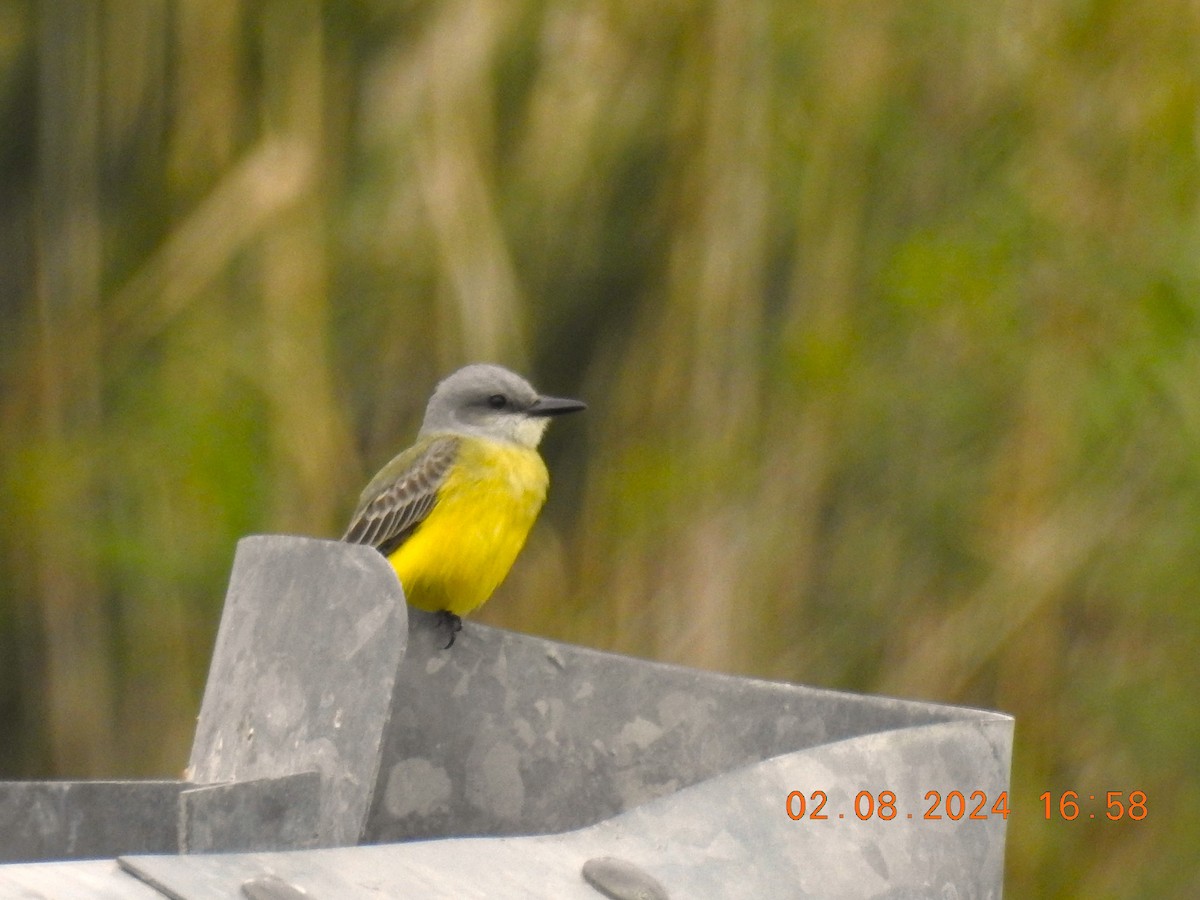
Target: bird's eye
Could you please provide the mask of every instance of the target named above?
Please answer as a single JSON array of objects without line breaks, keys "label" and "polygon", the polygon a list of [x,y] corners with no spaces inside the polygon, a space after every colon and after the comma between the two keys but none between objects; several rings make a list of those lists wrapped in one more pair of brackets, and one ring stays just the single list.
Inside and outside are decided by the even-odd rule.
[{"label": "bird's eye", "polygon": [[487,402],[490,407],[497,410],[503,409],[507,404],[507,398],[502,394],[494,394],[488,398]]}]

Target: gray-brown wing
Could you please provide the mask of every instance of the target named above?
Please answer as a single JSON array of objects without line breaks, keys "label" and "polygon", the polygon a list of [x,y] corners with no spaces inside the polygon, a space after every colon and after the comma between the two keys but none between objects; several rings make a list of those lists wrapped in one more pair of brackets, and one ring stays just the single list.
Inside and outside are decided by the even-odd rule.
[{"label": "gray-brown wing", "polygon": [[402,545],[428,515],[437,502],[437,493],[458,453],[459,438],[449,436],[420,441],[387,464],[375,477],[363,492],[358,506],[342,539],[348,542],[374,546],[385,555],[389,555]]}]

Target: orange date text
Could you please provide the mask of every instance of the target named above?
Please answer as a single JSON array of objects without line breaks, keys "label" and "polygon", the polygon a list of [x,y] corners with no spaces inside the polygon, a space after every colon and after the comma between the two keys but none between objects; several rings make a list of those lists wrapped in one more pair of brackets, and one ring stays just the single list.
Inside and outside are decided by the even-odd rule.
[{"label": "orange date text", "polygon": [[914,803],[901,803],[895,792],[888,790],[874,791],[860,790],[846,809],[830,807],[827,792],[815,790],[806,793],[796,790],[787,795],[785,805],[787,814],[794,822],[804,819],[816,821],[854,817],[862,821],[872,820],[983,821],[998,817],[1006,820],[1010,812],[1007,790],[992,797],[980,789],[968,793],[958,790],[951,790],[945,793],[935,790],[927,791],[922,799]]}]

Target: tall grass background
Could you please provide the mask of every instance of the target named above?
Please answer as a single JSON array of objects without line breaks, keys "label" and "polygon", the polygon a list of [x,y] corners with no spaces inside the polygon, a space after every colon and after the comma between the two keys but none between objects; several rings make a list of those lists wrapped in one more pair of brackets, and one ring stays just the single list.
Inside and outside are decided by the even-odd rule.
[{"label": "tall grass background", "polygon": [[[1162,897],[1200,894],[1200,319],[1200,6],[1179,0],[1045,0],[1037,3],[538,0],[415,2],[181,0],[158,4],[0,3],[0,776],[176,776],[185,762],[235,541],[251,531],[337,536],[365,478],[411,438],[436,378],[467,361],[494,360],[524,371],[545,391],[588,399],[585,416],[557,422],[544,446],[554,478],[550,501],[521,559],[480,620],[605,649],[747,675],[1001,709],[1017,716],[1006,877],[1010,897]],[[1145,790],[1151,812],[1143,822],[1044,821],[1040,793]]]}]

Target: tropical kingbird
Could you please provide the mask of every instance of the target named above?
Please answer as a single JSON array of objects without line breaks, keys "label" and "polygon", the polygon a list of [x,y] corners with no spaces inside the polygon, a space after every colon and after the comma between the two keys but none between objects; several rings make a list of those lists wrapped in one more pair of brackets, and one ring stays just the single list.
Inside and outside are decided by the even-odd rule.
[{"label": "tropical kingbird", "polygon": [[508,573],[545,501],[549,478],[545,464],[536,449],[552,416],[583,410],[582,401],[539,395],[527,381],[509,370],[494,365],[476,364],[459,369],[438,384],[430,400],[415,444],[395,457],[373,478],[363,492],[343,540],[373,546],[390,559],[410,605],[438,614],[449,628],[451,647],[463,617],[484,603]]}]

